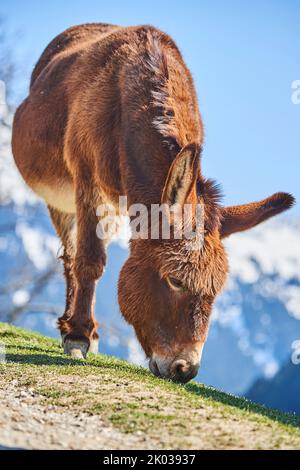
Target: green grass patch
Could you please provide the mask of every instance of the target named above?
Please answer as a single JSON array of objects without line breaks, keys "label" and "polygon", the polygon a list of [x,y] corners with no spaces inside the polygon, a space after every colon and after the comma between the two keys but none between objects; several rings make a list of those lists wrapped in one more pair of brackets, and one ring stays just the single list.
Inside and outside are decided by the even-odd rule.
[{"label": "green grass patch", "polygon": [[[146,369],[132,365],[125,361],[103,355],[89,355],[86,361],[74,360],[63,355],[62,349],[58,341],[18,328],[5,324],[0,324],[0,342],[5,345],[6,363],[0,365],[0,372],[7,381],[17,380],[19,387],[33,388],[35,393],[41,397],[42,402],[78,412],[101,416],[103,420],[125,433],[144,432],[157,439],[164,433],[166,437],[163,445],[168,446],[172,442],[176,445],[190,446],[189,435],[199,434],[199,443],[203,437],[203,430],[207,429],[211,433],[215,428],[215,441],[224,447],[237,446],[241,424],[251,433],[262,432],[254,448],[264,447],[264,435],[269,434],[272,448],[282,447],[282,443],[300,446],[300,418],[294,415],[285,413],[262,406],[245,399],[231,395],[199,383],[191,382],[184,386],[156,378]],[[225,423],[235,429],[235,421],[237,431],[234,439],[234,432],[228,432]]]}]

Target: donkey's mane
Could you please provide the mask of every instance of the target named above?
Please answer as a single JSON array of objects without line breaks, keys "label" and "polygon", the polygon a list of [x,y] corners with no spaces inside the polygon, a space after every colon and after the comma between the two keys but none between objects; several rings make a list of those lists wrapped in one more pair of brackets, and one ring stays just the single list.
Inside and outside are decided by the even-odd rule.
[{"label": "donkey's mane", "polygon": [[[194,107],[192,79],[182,60],[181,55],[176,45],[166,35],[162,36],[158,31],[148,30],[147,34],[145,66],[150,75],[150,80],[152,103],[154,110],[153,126],[163,138],[171,150],[178,152],[185,145],[193,141],[202,143],[202,127],[198,112]],[[222,196],[220,188],[213,180],[206,179],[200,175],[197,184],[197,194],[205,204],[205,228],[207,232],[212,232],[219,226],[221,218],[221,211],[220,200]],[[203,149],[200,145],[200,154]]]},{"label": "donkey's mane", "polygon": [[191,77],[182,60],[181,55],[176,45],[166,35],[162,37],[157,31],[149,30],[147,36],[145,66],[150,75],[150,80],[152,103],[154,110],[153,126],[161,135],[171,148],[176,148],[177,151],[185,145],[192,141],[201,139],[199,132],[198,110],[193,107],[193,97],[191,93]]},{"label": "donkey's mane", "polygon": [[169,74],[166,54],[164,52],[161,46],[160,38],[156,35],[148,34],[147,38],[148,42],[146,65],[151,74],[151,86],[152,84],[151,94],[153,99],[152,104],[156,109],[156,115],[153,120],[153,124],[156,129],[163,137],[167,138],[171,137],[170,133],[173,126],[174,117],[175,113],[169,95],[168,84]]},{"label": "donkey's mane", "polygon": [[212,233],[219,228],[222,220],[222,216],[221,201],[223,197],[222,190],[220,186],[216,181],[211,179],[207,179],[202,176],[200,176],[197,182],[197,195],[203,200],[205,207],[205,230],[210,233]]}]

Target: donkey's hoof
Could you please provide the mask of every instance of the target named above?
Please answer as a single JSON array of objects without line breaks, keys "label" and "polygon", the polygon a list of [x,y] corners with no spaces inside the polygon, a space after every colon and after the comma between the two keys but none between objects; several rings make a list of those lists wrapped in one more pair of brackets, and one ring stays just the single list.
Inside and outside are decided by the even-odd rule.
[{"label": "donkey's hoof", "polygon": [[97,339],[92,339],[91,338],[90,343],[88,350],[89,353],[98,354],[99,348],[99,340]]},{"label": "donkey's hoof", "polygon": [[70,356],[75,359],[85,359],[87,354],[88,348],[89,347],[87,343],[83,341],[67,339],[64,342],[64,353]]}]

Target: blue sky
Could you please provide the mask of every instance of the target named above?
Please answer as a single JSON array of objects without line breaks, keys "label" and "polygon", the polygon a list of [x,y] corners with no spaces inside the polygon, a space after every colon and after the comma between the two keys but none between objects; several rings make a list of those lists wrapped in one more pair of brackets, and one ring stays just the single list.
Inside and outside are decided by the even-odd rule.
[{"label": "blue sky", "polygon": [[69,26],[86,22],[105,22],[125,25],[152,24],[172,35],[180,48],[194,77],[206,134],[202,168],[205,175],[217,179],[222,185],[226,204],[242,203],[261,198],[279,190],[292,192],[297,198],[299,203],[293,210],[294,215],[300,215],[300,105],[293,104],[291,100],[291,85],[294,80],[300,80],[300,0],[225,1],[221,0],[154,0],[148,1],[122,0],[54,0],[41,2],[37,0],[2,0],[0,6],[0,17],[5,19],[8,30],[18,38],[14,45],[14,53],[22,72],[16,85],[16,100],[25,96],[31,70],[43,49],[52,38]]}]

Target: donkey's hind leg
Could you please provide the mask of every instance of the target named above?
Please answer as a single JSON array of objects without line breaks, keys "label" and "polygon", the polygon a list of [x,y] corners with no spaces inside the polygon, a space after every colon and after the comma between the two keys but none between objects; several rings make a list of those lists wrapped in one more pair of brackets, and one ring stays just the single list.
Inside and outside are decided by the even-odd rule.
[{"label": "donkey's hind leg", "polygon": [[67,324],[72,315],[72,308],[75,286],[75,279],[73,273],[73,264],[75,252],[76,228],[75,216],[72,214],[64,213],[48,205],[50,216],[57,233],[61,240],[63,245],[63,254],[59,258],[63,260],[64,270],[64,274],[66,282],[66,300],[64,313],[58,320],[58,326],[63,340],[68,331]]}]

